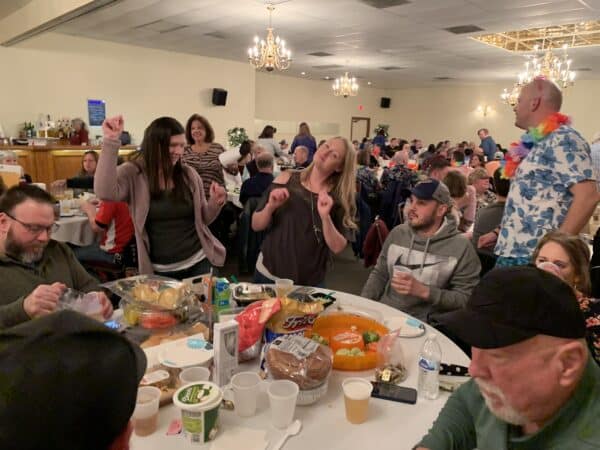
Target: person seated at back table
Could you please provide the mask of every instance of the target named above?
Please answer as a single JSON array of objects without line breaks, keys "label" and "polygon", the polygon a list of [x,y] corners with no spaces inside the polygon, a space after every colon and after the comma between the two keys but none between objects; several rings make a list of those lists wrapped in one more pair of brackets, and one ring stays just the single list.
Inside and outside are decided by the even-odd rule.
[{"label": "person seated at back table", "polygon": [[549,449],[588,450],[600,448],[600,369],[590,357],[585,341],[585,323],[572,288],[555,276],[533,267],[513,267],[491,270],[474,290],[465,309],[449,313],[443,317],[444,326],[473,347],[469,372],[472,379],[460,387],[448,400],[428,433],[415,448],[419,450],[508,449],[533,450]]},{"label": "person seated at back table", "polygon": [[[244,205],[250,197],[261,197],[266,190],[270,187],[274,179],[273,172],[273,156],[267,152],[259,155],[256,159],[256,161],[258,172],[255,176],[248,179],[243,182],[240,192],[240,202]],[[296,149],[295,156],[298,152],[299,146]]]},{"label": "person seated at back table", "polygon": [[[132,427],[130,419],[136,405],[137,387],[147,367],[146,355],[137,345],[97,321],[71,311],[61,311],[0,332],[0,372],[3,376],[0,396],[0,449],[9,450],[128,450]],[[35,424],[35,429],[29,429],[27,424]]]},{"label": "person seated at back table", "polygon": [[493,178],[493,183],[496,193],[496,202],[478,210],[476,216],[473,232],[471,240],[474,247],[478,252],[495,258],[492,249],[488,248],[477,248],[479,238],[483,235],[490,232],[495,229],[499,230],[507,195],[510,188],[510,180],[502,177],[502,170],[497,168]]},{"label": "person seated at back table", "polygon": [[[20,166],[17,155],[14,151],[10,150],[6,150],[4,151],[0,151],[0,164],[16,166]],[[32,183],[32,179],[30,175],[25,173],[23,168],[21,165],[21,176],[20,183]]]},{"label": "person seated at back table", "polygon": [[93,150],[88,150],[83,155],[81,168],[75,177],[67,179],[57,180],[52,183],[52,186],[65,187],[73,189],[79,189],[89,191],[93,190],[94,177],[96,170],[99,157],[98,153]]},{"label": "person seated at back table", "polygon": [[301,145],[296,147],[293,156],[294,163],[295,169],[300,170],[306,168],[310,163],[308,159],[309,155],[309,149],[305,146]]},{"label": "person seated at back table", "polygon": [[97,207],[96,202],[85,201],[80,201],[80,209],[87,215],[90,226],[95,233],[100,235],[100,241],[88,246],[73,248],[74,254],[79,261],[86,262],[100,261],[112,264],[122,264],[121,256],[124,252],[126,246],[132,241],[134,234],[134,228],[128,208],[127,203],[123,202],[101,201]]},{"label": "person seated at back table", "polygon": [[57,309],[59,299],[67,287],[84,292],[96,291],[103,306],[103,317],[109,317],[112,313],[112,306],[105,294],[100,291],[97,280],[86,272],[67,245],[51,239],[52,231],[56,230],[57,225],[54,221],[54,200],[50,194],[34,185],[21,185],[10,188],[0,199],[0,280],[2,280],[2,295],[0,295],[0,329],[11,326],[51,313]]},{"label": "person seated at back table", "polygon": [[423,321],[429,321],[430,315],[461,308],[465,305],[472,290],[479,280],[480,265],[479,260],[472,246],[456,229],[456,223],[450,212],[452,201],[447,187],[442,183],[432,178],[417,184],[412,191],[410,208],[408,212],[407,222],[393,228],[385,241],[376,265],[372,271],[362,291],[361,296],[384,303],[407,313]]}]

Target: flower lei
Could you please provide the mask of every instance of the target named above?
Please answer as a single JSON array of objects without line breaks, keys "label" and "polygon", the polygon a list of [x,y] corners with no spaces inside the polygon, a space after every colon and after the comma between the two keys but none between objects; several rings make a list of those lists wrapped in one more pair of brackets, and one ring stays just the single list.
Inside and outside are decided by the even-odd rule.
[{"label": "flower lei", "polygon": [[528,154],[533,147],[535,145],[548,135],[553,132],[562,125],[570,125],[571,121],[570,117],[557,112],[552,114],[542,121],[538,126],[529,128],[527,133],[523,134],[520,141],[512,143],[505,156],[502,166],[502,178],[509,179],[513,177],[519,164]]}]

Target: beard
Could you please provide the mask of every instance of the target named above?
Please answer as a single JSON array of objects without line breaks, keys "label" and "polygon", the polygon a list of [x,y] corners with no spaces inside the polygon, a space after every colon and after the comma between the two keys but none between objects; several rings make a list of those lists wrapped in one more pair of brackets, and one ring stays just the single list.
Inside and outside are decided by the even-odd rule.
[{"label": "beard", "polygon": [[9,229],[5,243],[5,250],[6,254],[23,263],[29,264],[37,262],[42,258],[45,249],[47,245],[47,242],[35,241],[29,244],[24,244],[15,239],[14,235],[11,229]]},{"label": "beard", "polygon": [[[528,419],[509,404],[503,392],[496,386],[480,379],[474,379],[478,386],[488,408],[497,418],[512,425],[521,426],[527,423]],[[501,402],[501,406],[494,405],[494,399],[488,397],[484,391],[494,394],[495,397],[499,398]]]},{"label": "beard", "polygon": [[411,227],[416,231],[427,229],[431,227],[435,224],[435,217],[430,217],[424,218],[420,220],[419,218],[415,217],[411,217],[409,213],[408,222]]}]

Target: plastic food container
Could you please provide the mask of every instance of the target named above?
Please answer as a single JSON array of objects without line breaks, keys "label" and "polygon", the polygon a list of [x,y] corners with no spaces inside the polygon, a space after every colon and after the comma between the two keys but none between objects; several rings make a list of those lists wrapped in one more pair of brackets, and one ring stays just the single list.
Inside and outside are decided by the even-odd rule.
[{"label": "plastic food container", "polygon": [[[380,338],[389,333],[389,329],[379,322],[364,316],[342,312],[335,312],[321,315],[315,320],[312,329],[305,333],[307,337],[313,338],[316,334],[326,342],[337,350],[346,347],[352,347],[352,345],[346,345],[345,343],[335,342],[336,338],[342,335],[351,335],[358,334],[359,336],[366,332],[375,332]],[[334,350],[333,361],[333,368],[338,370],[349,371],[360,371],[372,369],[377,366],[378,358],[378,352],[371,347],[359,343],[355,344],[361,349],[360,355],[346,354],[340,354]]]},{"label": "plastic food container", "polygon": [[181,410],[182,428],[185,435],[189,443],[201,445],[214,439],[218,433],[219,409],[223,398],[223,394],[221,390],[216,384],[206,381],[186,385],[176,391],[173,397],[173,403]]},{"label": "plastic food container", "polygon": [[196,302],[196,298],[189,285],[173,279],[151,275],[140,275],[106,283],[102,285],[121,297],[120,307],[123,311],[123,316],[126,323],[131,326],[139,326],[149,329],[162,329],[171,327],[186,320],[189,316],[190,307]]},{"label": "plastic food container", "polygon": [[300,390],[297,399],[296,404],[301,406],[310,405],[315,403],[322,397],[327,393],[328,385],[328,377],[323,384],[313,389],[304,390]]},{"label": "plastic food container", "polygon": [[246,283],[237,283],[232,290],[232,298],[238,305],[243,306],[258,300],[263,300],[263,299],[276,297],[276,292],[272,287],[258,284]]}]

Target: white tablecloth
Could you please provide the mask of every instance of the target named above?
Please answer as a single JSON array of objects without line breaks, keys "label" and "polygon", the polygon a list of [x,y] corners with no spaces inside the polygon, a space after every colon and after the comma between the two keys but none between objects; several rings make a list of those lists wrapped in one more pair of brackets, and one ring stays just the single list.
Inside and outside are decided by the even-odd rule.
[{"label": "white tablecloth", "polygon": [[52,234],[52,238],[57,241],[74,244],[80,246],[86,246],[94,243],[96,237],[89,223],[87,216],[82,216],[79,215],[71,217],[61,217],[57,222],[60,226],[58,230]]},{"label": "white tablecloth", "polygon": [[[371,398],[368,421],[360,425],[353,425],[346,421],[341,383],[344,378],[356,375],[373,380],[373,370],[364,372],[349,372],[333,371],[326,396],[313,405],[296,407],[296,417],[302,421],[302,431],[297,436],[290,438],[284,446],[285,450],[335,450],[371,450],[410,450],[428,430],[450,394],[441,391],[439,398],[434,401],[418,398],[416,405],[412,405]],[[159,428],[152,436],[142,438],[132,436],[132,450],[190,449],[199,448],[188,444],[183,436],[166,436],[166,430],[172,420],[180,417],[180,411],[171,404],[160,409]],[[259,399],[257,415],[249,418],[239,418],[234,411],[220,410],[220,433],[227,433],[227,428],[242,427],[266,431],[269,444],[266,448],[270,450],[272,445],[284,433],[271,425],[267,398],[264,392]],[[403,349],[409,370],[408,378],[402,386],[417,388],[417,355],[426,337],[403,339]],[[366,307],[381,312],[386,319],[404,314],[388,306],[346,293],[335,292],[339,304]],[[452,341],[437,332],[442,349],[444,362],[468,366],[470,360]],[[154,347],[146,350],[150,364],[155,363],[159,347]],[[256,370],[258,361],[243,365],[239,370]],[[231,450],[244,449],[244,443],[240,442],[236,448]],[[433,330],[427,325],[428,332]],[[204,449],[211,449],[208,444]]]}]

